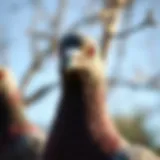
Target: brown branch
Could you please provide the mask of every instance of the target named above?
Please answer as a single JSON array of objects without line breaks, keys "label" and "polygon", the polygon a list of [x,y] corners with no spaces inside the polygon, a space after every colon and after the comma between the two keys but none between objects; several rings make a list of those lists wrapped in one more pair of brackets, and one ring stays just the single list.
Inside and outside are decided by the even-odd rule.
[{"label": "brown branch", "polygon": [[28,97],[24,98],[24,101],[27,107],[31,104],[35,103],[35,102],[44,97],[58,86],[58,84],[56,83],[51,83],[49,84],[48,84],[44,86],[43,86],[35,92],[35,93]]},{"label": "brown branch", "polygon": [[57,8],[57,13],[54,19],[54,20],[51,24],[51,30],[54,31],[53,37],[50,41],[48,49],[43,53],[40,52],[36,50],[34,45],[33,47],[34,42],[36,39],[32,34],[31,39],[31,44],[34,49],[32,54],[36,56],[33,56],[34,60],[33,58],[31,65],[27,70],[24,75],[22,79],[21,86],[23,93],[25,89],[37,71],[39,71],[42,65],[45,58],[51,53],[56,50],[57,45],[57,41],[59,34],[59,30],[61,26],[63,16],[64,12],[65,0],[60,0],[59,3],[58,10]]},{"label": "brown branch", "polygon": [[73,32],[74,31],[78,28],[82,27],[80,26],[88,25],[92,25],[98,22],[101,22],[101,20],[103,17],[101,16],[104,16],[100,14],[102,13],[94,13],[94,14],[87,16],[85,16],[80,19],[76,22],[72,24],[70,28],[68,30]]},{"label": "brown branch", "polygon": [[107,85],[109,86],[109,90],[110,88],[121,87],[127,87],[134,90],[147,90],[159,92],[160,90],[160,85],[157,84],[157,85],[150,83],[146,83],[144,84],[143,82],[143,84],[136,82],[121,80],[110,79],[109,81],[108,79]]},{"label": "brown branch", "polygon": [[[115,32],[117,24],[117,19],[118,21],[119,14],[122,8],[120,8],[124,5],[121,5],[121,7],[117,7],[118,9],[115,8],[115,10],[108,20],[105,21],[104,25],[104,29],[102,41],[102,56],[105,57],[108,52],[109,47],[111,42],[113,38],[124,38],[130,34],[130,35],[145,28],[146,27],[150,26],[153,27],[158,27],[159,25],[156,21],[153,16],[153,14],[152,10],[149,10],[146,16],[142,22],[138,25],[134,27],[130,28],[127,30],[123,32],[117,33]],[[127,8],[131,6],[133,2],[132,0],[130,1],[128,1]],[[113,1],[111,3],[111,8],[116,7],[113,5],[115,5]],[[107,4],[107,6],[110,6],[110,5]]]},{"label": "brown branch", "polygon": [[42,40],[40,39],[44,40],[51,41],[53,38],[52,34],[48,32],[36,31],[34,31],[30,34],[36,39],[34,40],[38,39],[36,40]]},{"label": "brown branch", "polygon": [[50,55],[51,51],[49,47],[48,50],[43,53],[41,53],[37,54],[36,58],[32,60],[30,67],[29,67],[24,75],[20,86],[22,90],[23,91],[24,91],[26,86],[27,86],[34,75],[41,67],[43,62],[44,62],[44,58],[45,60],[47,56]]},{"label": "brown branch", "polygon": [[7,29],[6,31],[7,26],[3,25],[5,26],[1,25],[0,28],[0,58],[1,56],[0,60],[0,64],[3,65],[7,66],[8,64],[8,54],[9,52],[8,51],[10,43],[9,41],[9,37],[7,33]]},{"label": "brown branch", "polygon": [[108,0],[110,1],[104,0],[104,10],[107,10],[105,11],[112,9],[112,13],[111,16],[104,21],[102,37],[102,45],[101,47],[102,57],[105,58],[111,43],[111,41],[114,36],[114,34],[109,34],[111,33],[115,33],[115,32],[117,25],[118,20],[120,15],[121,9],[122,11],[122,6],[118,4],[119,0]]},{"label": "brown branch", "polygon": [[119,38],[117,39],[121,38],[124,38],[132,35],[148,27],[159,27],[159,23],[154,19],[153,14],[151,17],[151,13],[152,14],[150,10],[149,9],[148,13],[147,13],[145,18],[138,24],[134,26],[132,26],[132,27],[120,32],[114,33],[110,33],[115,36],[113,37],[115,38]]},{"label": "brown branch", "polygon": [[[145,18],[143,21],[138,24],[126,29],[126,30],[118,32],[108,33],[108,37],[113,37],[115,39],[119,39],[124,38],[130,36],[131,36],[136,33],[150,26],[152,26],[151,24],[147,23],[146,24]],[[69,29],[70,30],[75,30],[82,25],[90,25],[90,23],[97,23],[95,22],[99,21],[99,16],[95,15],[93,15],[85,19],[82,19],[78,22],[73,25],[74,26]],[[42,36],[39,32],[39,36],[42,37],[43,37],[43,33]]]},{"label": "brown branch", "polygon": [[[158,27],[160,26],[158,22],[154,19],[153,15],[152,10],[149,10],[147,13],[145,18],[139,23],[133,26],[121,31],[117,32],[108,32],[108,38],[120,39],[123,38],[130,36],[131,36],[136,33],[148,27]],[[70,28],[67,29],[70,31],[72,31],[76,30],[80,27],[86,25],[90,25],[98,23],[103,21],[109,18],[112,14],[112,9],[110,9],[110,10],[98,12],[88,16],[85,16],[80,19],[76,22],[72,24]],[[39,36],[42,37],[43,37],[44,33],[41,35],[39,32]],[[126,7],[129,8],[130,8],[131,4],[130,5]],[[38,32],[37,35],[38,37]],[[46,34],[47,36],[47,33]]]},{"label": "brown branch", "polygon": [[[122,41],[118,41],[117,48],[116,59],[115,64],[113,68],[112,74],[116,76],[115,78],[121,77],[120,76],[120,75],[122,67],[121,67],[125,56],[126,54],[127,36],[128,38],[129,34],[125,34],[127,33],[125,31],[124,34],[126,36],[124,36]],[[124,9],[121,22],[121,26],[125,25],[123,26],[127,27],[126,26],[128,27],[130,23],[130,21],[132,17],[132,5],[130,5]]]},{"label": "brown branch", "polygon": [[43,60],[44,59],[46,54],[48,55],[48,51],[47,53],[45,52],[43,53],[39,51],[37,44],[37,39],[34,34],[35,30],[36,30],[35,28],[37,24],[40,19],[41,16],[44,11],[43,9],[41,0],[35,0],[31,2],[34,10],[34,14],[32,19],[31,19],[30,36],[30,40],[31,56],[32,60],[30,65],[24,74],[21,81],[20,86],[23,93],[25,89],[28,84],[33,76],[40,68],[42,64]]},{"label": "brown branch", "polygon": [[[157,82],[159,82],[159,78],[157,78],[153,77],[149,82],[145,83],[141,83],[128,80],[117,80],[115,77],[113,78],[110,77],[106,82],[106,84],[108,87],[109,93],[111,88],[112,89],[118,87],[125,87],[129,88],[133,90],[147,90],[156,92],[160,92],[160,84]],[[45,96],[52,91],[54,91],[60,84],[57,82],[53,83],[51,83],[44,86],[43,86],[29,97],[25,97],[24,100],[25,103],[27,107],[32,104],[34,103]]]},{"label": "brown branch", "polygon": [[67,0],[59,0],[57,12],[56,16],[53,18],[53,21],[51,21],[51,26],[50,24],[51,30],[51,31],[55,31],[54,32],[52,36],[52,38],[50,42],[50,46],[54,52],[56,49],[57,49],[59,37],[60,36],[60,32],[62,24],[65,14],[65,10],[67,6]]},{"label": "brown branch", "polygon": [[[153,24],[151,22],[150,24],[146,15],[146,19],[145,17],[144,20],[138,24],[132,27],[127,29],[127,30],[116,33],[113,38],[124,38],[130,36],[135,33],[137,33],[137,32],[142,30],[146,28],[146,27],[158,25],[157,24],[156,22],[155,25],[151,25]],[[159,90],[155,87],[153,87],[153,85],[148,87],[146,86],[144,87],[143,85],[143,87],[137,83],[125,82],[121,83],[123,82],[119,83],[117,81],[117,83],[113,85],[109,85],[109,87],[113,87],[117,85],[117,86],[121,86],[121,85],[125,87],[129,87],[133,89],[144,89],[155,90]],[[40,57],[41,60],[36,59],[37,62],[32,63],[32,64],[36,64],[39,62],[37,61],[41,61],[38,63],[40,63],[39,65],[35,65],[35,66],[39,66],[42,62],[43,60],[47,55],[47,51],[46,54],[43,55],[43,53]],[[31,72],[29,73],[30,74],[26,76],[30,78],[29,75],[31,76],[32,78],[32,74],[35,74]],[[31,71],[34,70],[35,67],[34,66],[30,66],[32,67]],[[49,54],[51,51],[48,52]]]},{"label": "brown branch", "polygon": [[[35,73],[39,70],[42,65],[43,62],[50,53],[56,50],[58,43],[60,29],[64,12],[65,1],[61,0],[59,4],[59,8],[57,12],[57,14],[51,24],[51,30],[55,30],[54,31],[53,35],[48,33],[42,32],[38,32],[36,31],[32,33],[32,36],[36,39],[45,39],[49,41],[50,43],[49,49],[43,53],[38,53],[36,57],[37,58],[34,58],[31,64],[31,67],[26,71],[21,84],[23,91],[33,77]],[[119,4],[114,2],[118,2],[118,0],[115,0],[111,2],[107,2],[105,10],[97,14],[98,13],[91,15],[92,16],[82,18],[82,19],[74,24],[73,24],[71,29],[75,29],[80,26],[86,24],[92,24],[97,22],[106,20],[108,22],[104,25],[107,27],[109,23],[110,28],[114,28],[114,27],[113,23],[114,21],[116,26],[117,17],[119,17],[119,13],[123,5],[119,5]],[[127,29],[127,30],[120,32],[115,32],[112,29],[108,30],[108,26],[105,32],[107,36],[107,43],[103,44],[106,49],[109,48],[109,44],[112,39],[115,38],[124,38],[133,34],[141,30],[150,25],[156,24],[153,20],[153,16],[150,15],[152,14],[148,14],[144,20],[140,23],[139,24]],[[107,10],[106,9],[106,8],[111,8]]]},{"label": "brown branch", "polygon": [[[90,15],[85,15],[78,20],[77,22],[73,23],[69,29],[68,30],[72,31],[77,29],[78,28],[79,28],[84,25],[91,25],[96,23],[98,22],[102,23],[100,22],[108,21],[115,11],[117,11],[116,5],[115,7],[111,6],[113,7],[109,7],[106,9],[102,9],[101,11],[94,13]],[[115,1],[117,0],[113,0]],[[119,8],[119,5],[118,6]]]}]

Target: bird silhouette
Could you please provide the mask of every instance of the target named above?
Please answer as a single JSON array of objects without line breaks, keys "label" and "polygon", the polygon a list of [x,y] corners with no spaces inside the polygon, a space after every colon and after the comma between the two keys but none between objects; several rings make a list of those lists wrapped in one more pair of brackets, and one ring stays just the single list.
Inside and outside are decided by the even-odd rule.
[{"label": "bird silhouette", "polygon": [[3,160],[35,160],[40,157],[45,140],[45,136],[41,130],[35,125],[29,122],[25,116],[24,111],[24,103],[17,85],[16,81],[12,72],[6,68],[0,67],[0,159]]},{"label": "bird silhouette", "polygon": [[56,117],[52,124],[49,137],[46,146],[43,157],[43,160],[153,160],[158,160],[159,158],[150,151],[141,146],[137,145],[131,146],[121,135],[117,129],[106,107],[106,80],[104,72],[104,62],[101,57],[97,44],[92,39],[82,35],[73,33],[75,34],[68,34],[62,38],[59,49],[60,63],[60,72],[62,79],[62,93]]}]

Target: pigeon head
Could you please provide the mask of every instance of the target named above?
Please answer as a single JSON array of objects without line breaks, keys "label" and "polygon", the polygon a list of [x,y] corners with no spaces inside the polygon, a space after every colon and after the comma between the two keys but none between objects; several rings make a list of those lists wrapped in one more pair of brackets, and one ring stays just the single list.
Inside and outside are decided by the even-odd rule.
[{"label": "pigeon head", "polygon": [[94,40],[88,37],[78,34],[70,34],[62,38],[60,45],[60,50],[61,66],[61,70],[63,75],[65,75],[65,77],[81,77],[85,75],[89,75],[93,78],[104,75],[103,70],[104,72],[102,60],[98,49],[97,45]]}]

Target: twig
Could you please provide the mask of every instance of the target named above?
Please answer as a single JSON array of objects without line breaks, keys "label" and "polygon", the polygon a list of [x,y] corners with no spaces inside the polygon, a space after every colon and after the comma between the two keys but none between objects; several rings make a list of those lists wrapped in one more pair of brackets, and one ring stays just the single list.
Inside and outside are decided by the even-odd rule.
[{"label": "twig", "polygon": [[21,86],[22,91],[24,92],[25,89],[32,78],[36,72],[40,69],[42,64],[44,61],[45,58],[46,60],[47,55],[48,57],[51,52],[50,48],[48,48],[48,50],[42,53],[37,54],[37,56],[35,60],[34,58],[30,66],[24,75],[20,86]]},{"label": "twig", "polygon": [[57,87],[58,87],[58,84],[56,83],[49,83],[51,84],[46,84],[48,85],[43,86],[33,94],[29,97],[24,98],[24,101],[27,107],[31,104],[35,103],[37,101],[48,94],[50,92]]},{"label": "twig", "polygon": [[115,87],[113,88],[118,87],[127,87],[134,90],[147,90],[159,92],[160,90],[160,85],[156,85],[151,83],[148,83],[144,84],[136,82],[121,80],[116,81],[115,79],[110,79],[109,78],[108,83],[107,85],[112,88]]},{"label": "twig", "polygon": [[[104,0],[104,8],[105,6],[104,10],[107,10],[112,9],[113,11],[112,10],[112,15],[104,21],[103,31],[102,35],[101,50],[102,56],[104,59],[107,55],[108,50],[111,43],[112,39],[114,36],[114,35],[117,25],[120,14],[121,10],[122,12],[122,8],[117,2],[119,1],[115,0],[110,0],[108,1]],[[113,34],[110,34],[111,33]]]},{"label": "twig", "polygon": [[[116,76],[114,77],[118,79],[120,77],[121,69],[123,68],[121,68],[125,54],[126,54],[126,48],[127,38],[129,35],[130,34],[125,35],[127,34],[123,34],[126,36],[124,36],[122,41],[118,41],[117,48],[116,56],[117,62],[116,60],[115,65],[113,69],[113,75]],[[130,22],[130,20],[132,17],[132,5],[130,5],[128,6],[124,9],[122,18],[121,23],[121,27],[122,25],[126,26],[129,26]]]},{"label": "twig", "polygon": [[[117,20],[118,17],[121,10],[124,5],[120,6],[115,3],[118,0],[113,0],[115,1],[108,2],[104,11],[102,11],[99,13],[95,13],[91,16],[82,18],[81,20],[70,26],[72,26],[69,30],[76,29],[82,25],[84,25],[93,24],[103,20],[107,21],[105,25],[106,27],[104,31],[105,33],[103,38],[107,38],[103,40],[103,50],[108,50],[110,43],[113,38],[124,38],[138,32],[147,27],[152,26],[157,26],[157,22],[153,19],[153,15],[149,12],[144,20],[138,24],[132,27],[120,32],[115,32],[113,28],[114,28],[114,25],[116,26]],[[61,0],[58,7],[57,14],[54,18],[51,24],[51,30],[55,32],[52,34],[47,33],[43,32],[38,32],[36,31],[32,32],[33,35],[35,39],[44,39],[49,41],[49,46],[47,51],[43,52],[38,52],[37,57],[32,60],[31,67],[25,72],[21,85],[21,89],[22,87],[23,91],[33,77],[36,72],[40,69],[44,60],[50,53],[56,50],[58,43],[61,25],[64,13],[64,12],[65,0]],[[139,86],[131,83],[129,83],[127,81],[126,85],[131,87],[135,86],[135,88],[140,88]],[[124,85],[125,83],[120,84],[118,85]],[[111,29],[108,29],[108,25],[109,27]],[[104,52],[104,56],[105,54],[107,52]],[[118,84],[120,82],[117,82],[117,86]]]},{"label": "twig", "polygon": [[[59,6],[57,10],[57,14],[52,24],[51,25],[51,30],[54,31],[54,35],[51,37],[53,37],[49,44],[47,51],[44,52],[44,53],[37,51],[38,50],[34,48],[33,52],[32,54],[36,55],[33,60],[31,64],[31,67],[28,68],[22,79],[21,86],[23,93],[25,89],[34,75],[41,67],[43,62],[46,57],[47,56],[55,50],[57,46],[57,42],[59,31],[61,24],[61,18],[63,17],[64,11],[65,1],[67,0],[60,0],[59,2]],[[33,46],[33,41],[35,41],[35,37],[31,37],[32,48],[36,46]]]}]

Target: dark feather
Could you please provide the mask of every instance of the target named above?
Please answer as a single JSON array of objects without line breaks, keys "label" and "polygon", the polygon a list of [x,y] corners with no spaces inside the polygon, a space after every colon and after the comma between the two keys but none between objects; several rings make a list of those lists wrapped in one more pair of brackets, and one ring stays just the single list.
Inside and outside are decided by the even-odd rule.
[{"label": "dark feather", "polygon": [[44,158],[46,160],[114,160],[116,156],[114,155],[110,155],[103,153],[95,143],[94,143],[88,130],[88,126],[87,125],[85,115],[86,117],[86,111],[87,105],[85,101],[84,100],[84,91],[85,89],[83,84],[78,75],[74,74],[70,78],[65,80],[63,88],[63,92],[61,101],[59,107],[58,116],[57,114],[56,120],[52,128],[48,142]]},{"label": "dark feather", "polygon": [[79,35],[72,34],[65,37],[62,41],[60,45],[61,71],[62,79],[62,94],[59,106],[58,107],[58,111],[57,116],[51,127],[50,133],[44,154],[43,160],[125,160],[123,155],[118,153],[113,154],[109,154],[103,153],[98,144],[94,141],[93,141],[91,133],[89,132],[89,128],[86,117],[87,117],[87,109],[89,104],[86,101],[85,95],[86,91],[86,82],[88,82],[90,75],[84,70],[73,70],[69,73],[65,73],[65,67],[64,63],[66,59],[65,54],[66,49],[77,46],[80,48],[83,44],[83,41]]}]

